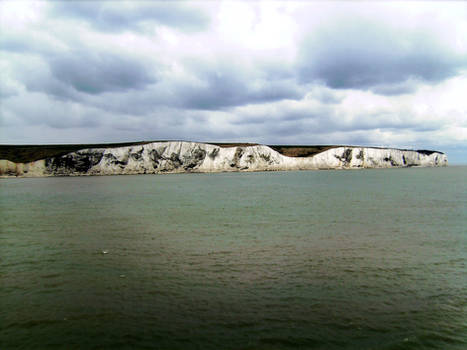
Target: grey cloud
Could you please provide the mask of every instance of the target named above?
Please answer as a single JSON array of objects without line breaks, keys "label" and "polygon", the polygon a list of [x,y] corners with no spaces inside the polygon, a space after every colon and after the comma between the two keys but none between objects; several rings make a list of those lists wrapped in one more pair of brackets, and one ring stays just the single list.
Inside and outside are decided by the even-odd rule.
[{"label": "grey cloud", "polygon": [[[12,99],[4,101],[3,108],[3,112],[11,116],[15,116],[14,121],[16,125],[45,126],[54,129],[89,128],[93,128],[101,125],[101,117],[105,112],[67,101],[61,101],[57,99],[51,99],[47,96],[43,94],[24,92],[22,96],[18,96]],[[24,98],[27,98],[28,103],[24,103]]]},{"label": "grey cloud", "polygon": [[13,32],[9,32],[5,30],[0,37],[0,50],[5,52],[9,52],[21,54],[28,54],[49,55],[54,54],[62,49],[56,46],[56,43],[51,42],[50,38],[49,38],[41,33],[35,31],[34,41],[28,38],[26,33],[20,34]]},{"label": "grey cloud", "polygon": [[286,99],[301,99],[306,90],[300,87],[292,77],[289,68],[269,67],[252,67],[226,59],[210,62],[202,59],[187,61],[180,61],[186,71],[185,75],[172,74],[168,67],[160,65],[157,73],[153,73],[154,68],[147,61],[143,62],[127,56],[108,53],[95,52],[82,48],[69,53],[38,59],[37,68],[20,73],[21,79],[29,90],[49,94],[59,99],[77,101],[117,113],[144,115],[150,113],[156,108],[165,107],[175,107],[184,109],[209,110],[223,109],[244,105],[271,102]]},{"label": "grey cloud", "polygon": [[288,123],[280,122],[282,123],[277,123],[265,126],[265,128],[259,130],[259,132],[265,134],[270,135],[274,135],[276,138],[285,135],[291,136],[293,135],[297,136],[307,132],[307,130],[309,134],[311,130],[306,128],[306,124],[302,122],[296,123]]},{"label": "grey cloud", "polygon": [[118,56],[113,54],[107,53],[92,52],[83,49],[75,51],[60,55],[43,56],[19,56],[12,64],[15,68],[16,79],[26,86],[29,91],[40,92],[62,100],[86,102],[86,96],[99,95],[108,92],[130,92],[136,90],[143,90],[149,85],[156,82],[155,77],[147,63],[122,55]]},{"label": "grey cloud", "polygon": [[250,70],[240,65],[224,59],[223,63],[210,64],[209,62],[198,62],[186,65],[190,70],[198,79],[200,84],[194,85],[183,82],[176,83],[174,87],[180,101],[181,106],[187,108],[211,110],[228,107],[275,101],[285,99],[298,99],[302,97],[304,92],[300,90],[294,80],[289,78],[285,72],[283,75],[287,79],[278,79],[279,74],[276,69],[271,73],[260,69]]},{"label": "grey cloud", "polygon": [[127,30],[131,30],[142,31],[144,23],[156,23],[178,28],[187,31],[201,30],[206,27],[209,22],[209,18],[200,10],[183,3],[171,1],[163,2],[158,2],[136,1],[128,3],[116,1],[71,1],[56,3],[53,12],[59,15],[83,20],[89,22],[97,29],[102,31],[119,32]]},{"label": "grey cloud", "polygon": [[189,111],[173,108],[163,107],[145,116],[139,116],[117,115],[109,122],[108,129],[125,136],[128,140],[152,140],[156,139],[171,140],[206,141],[211,140],[216,141],[228,139],[235,139],[239,135],[231,128],[224,130],[216,128],[212,128],[208,123],[205,112],[201,111]]},{"label": "grey cloud", "polygon": [[414,81],[410,79],[400,83],[388,84],[376,85],[371,89],[374,93],[382,95],[391,96],[401,95],[404,94],[408,94],[416,90],[418,85]]},{"label": "grey cloud", "polygon": [[410,110],[393,110],[383,109],[370,113],[362,113],[349,119],[345,112],[339,112],[334,107],[324,103],[320,105],[306,103],[304,99],[300,106],[286,102],[279,104],[273,109],[267,111],[261,110],[248,112],[232,111],[234,116],[230,122],[234,129],[240,128],[256,139],[262,135],[268,135],[271,139],[284,140],[295,143],[299,140],[308,140],[307,142],[316,143],[320,140],[326,140],[322,135],[328,135],[328,140],[323,142],[329,144],[340,143],[330,135],[336,133],[348,135],[359,135],[354,139],[349,137],[347,143],[364,144],[366,139],[361,136],[367,135],[376,135],[383,131],[397,134],[401,132],[413,134],[437,131],[442,127],[442,122],[438,120],[426,121],[421,125],[420,120],[414,116]]},{"label": "grey cloud", "polygon": [[440,121],[425,121],[423,126],[420,125],[420,121],[415,118],[409,110],[403,111],[394,110],[390,111],[383,109],[379,111],[370,113],[362,113],[351,119],[346,119],[345,116],[338,113],[330,114],[325,117],[327,119],[323,123],[326,129],[343,132],[363,131],[368,132],[379,130],[380,131],[394,131],[394,132],[406,130],[417,132],[422,130],[425,131],[433,131],[438,130],[441,126]]},{"label": "grey cloud", "polygon": [[3,33],[0,37],[0,47],[2,51],[20,52],[21,53],[35,51],[38,49],[34,42],[25,40],[26,39],[16,35],[7,34]]},{"label": "grey cloud", "polygon": [[75,90],[72,86],[58,80],[50,75],[48,71],[44,71],[42,72],[36,72],[31,75],[26,74],[21,77],[22,81],[25,85],[28,90],[32,92],[41,92],[54,97],[59,100],[68,101],[83,102],[83,98],[79,92]]},{"label": "grey cloud", "polygon": [[182,76],[172,75],[170,71],[164,71],[159,81],[143,90],[128,91],[121,95],[118,91],[110,91],[102,95],[86,96],[86,101],[94,106],[119,113],[146,115],[165,107],[187,110],[209,111],[226,109],[244,105],[271,102],[287,99],[297,100],[304,96],[305,90],[300,88],[293,79],[278,80],[275,72],[270,76],[269,71],[264,71],[260,68],[249,69],[243,65],[223,60],[222,63],[198,60],[194,62],[182,62],[187,74]]},{"label": "grey cloud", "polygon": [[415,79],[427,82],[438,82],[455,75],[467,63],[466,58],[460,56],[446,48],[428,33],[422,33],[414,31],[402,32],[368,21],[341,22],[321,29],[309,35],[302,45],[298,69],[301,82],[321,82],[332,88],[339,89],[353,88],[358,89],[369,89],[381,94],[394,95],[412,91],[416,86],[404,83]]},{"label": "grey cloud", "polygon": [[285,107],[278,106],[273,113],[266,113],[262,112],[256,113],[247,113],[236,115],[231,124],[236,125],[258,125],[265,124],[263,125],[272,124],[276,125],[281,124],[300,124],[304,121],[310,122],[315,120],[319,120],[326,117],[329,112],[325,109],[317,109],[317,108],[306,110],[303,108],[296,110]]},{"label": "grey cloud", "polygon": [[16,88],[10,85],[9,85],[3,81],[0,81],[0,99],[4,99],[18,95],[18,92]]},{"label": "grey cloud", "polygon": [[322,103],[325,104],[336,104],[340,103],[343,99],[343,97],[336,94],[336,92],[331,89],[327,88],[323,86],[313,86],[307,96],[307,98],[311,98],[317,100]]},{"label": "grey cloud", "polygon": [[64,116],[57,115],[51,116],[46,116],[47,124],[50,127],[57,129],[83,128],[94,128],[100,126],[101,124],[100,120],[96,114],[73,115],[69,115],[65,118]]},{"label": "grey cloud", "polygon": [[325,105],[314,105],[302,104],[298,107],[285,102],[278,104],[272,109],[268,111],[261,110],[254,112],[246,112],[232,111],[234,117],[230,123],[233,128],[239,128],[255,139],[267,137],[275,143],[287,140],[302,140],[312,135],[316,135],[320,133],[328,133],[332,128],[333,120],[335,116],[333,109]]},{"label": "grey cloud", "polygon": [[[79,93],[73,87],[58,80],[52,76],[48,63],[46,60],[47,56],[33,55],[27,55],[9,54],[10,61],[11,75],[11,80],[16,81],[16,84],[22,85],[30,92],[40,92],[54,97],[61,100],[68,100],[77,101],[82,100]],[[27,98],[31,98],[30,94]]]},{"label": "grey cloud", "polygon": [[270,82],[267,86],[255,87],[249,85],[247,80],[242,80],[230,75],[224,76],[213,73],[203,75],[203,80],[207,85],[201,88],[184,86],[186,87],[180,87],[180,97],[183,102],[184,107],[188,108],[212,110],[227,107],[274,101],[288,98],[293,99],[298,99],[300,95],[294,86],[289,84],[284,85],[280,82]]},{"label": "grey cloud", "polygon": [[155,78],[151,75],[144,65],[135,60],[111,54],[103,54],[87,52],[78,52],[56,57],[50,60],[50,68],[53,77],[59,81],[67,85],[72,87],[77,91],[89,94],[99,94],[108,91],[125,91],[133,89],[143,89],[146,85],[156,82]]}]

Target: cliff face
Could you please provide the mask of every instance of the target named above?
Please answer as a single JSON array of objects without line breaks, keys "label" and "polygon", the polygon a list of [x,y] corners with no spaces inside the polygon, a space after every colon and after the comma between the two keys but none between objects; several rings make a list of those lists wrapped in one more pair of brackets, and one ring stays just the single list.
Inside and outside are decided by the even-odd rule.
[{"label": "cliff face", "polygon": [[54,176],[87,175],[142,174],[167,173],[204,172],[252,171],[329,169],[380,168],[422,166],[447,166],[447,156],[439,152],[357,147],[340,147],[332,148],[309,157],[287,157],[264,145],[225,147],[201,143],[176,141],[178,142],[157,142],[140,145],[112,148],[92,148],[84,149],[57,157],[48,158],[28,163],[16,163],[6,160],[0,160],[0,175],[7,176]]}]

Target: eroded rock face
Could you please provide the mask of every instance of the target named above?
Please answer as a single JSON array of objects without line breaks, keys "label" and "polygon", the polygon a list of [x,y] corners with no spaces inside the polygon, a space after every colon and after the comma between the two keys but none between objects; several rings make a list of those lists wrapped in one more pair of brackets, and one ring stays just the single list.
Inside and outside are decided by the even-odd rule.
[{"label": "eroded rock face", "polygon": [[58,157],[54,157],[30,163],[14,163],[7,160],[0,160],[0,175],[7,176],[58,176],[136,174],[199,172],[256,171],[285,170],[340,169],[405,167],[418,166],[447,166],[447,157],[442,153],[430,151],[414,151],[359,147],[335,147],[309,157],[287,157],[275,151],[270,147],[262,145],[223,148],[215,145],[191,142],[155,142],[143,145],[113,148],[106,148],[84,149]]},{"label": "eroded rock face", "polygon": [[70,153],[60,157],[47,158],[45,161],[46,171],[51,174],[60,175],[68,175],[71,170],[78,173],[87,173],[96,165],[102,160],[103,156],[103,151],[99,150],[86,149],[71,153]]}]

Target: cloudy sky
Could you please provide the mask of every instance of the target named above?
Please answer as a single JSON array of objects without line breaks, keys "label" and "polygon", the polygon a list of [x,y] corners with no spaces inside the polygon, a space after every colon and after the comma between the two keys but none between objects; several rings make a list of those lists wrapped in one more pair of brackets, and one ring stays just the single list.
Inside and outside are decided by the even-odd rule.
[{"label": "cloudy sky", "polygon": [[140,1],[45,1],[35,2],[7,0],[0,2],[1,23],[0,48],[0,144],[116,142],[125,141],[175,139],[202,141],[242,141],[272,144],[344,144],[442,150],[447,153],[451,163],[467,163],[467,2],[381,2],[349,1],[327,2],[311,1],[285,2],[263,1]]}]

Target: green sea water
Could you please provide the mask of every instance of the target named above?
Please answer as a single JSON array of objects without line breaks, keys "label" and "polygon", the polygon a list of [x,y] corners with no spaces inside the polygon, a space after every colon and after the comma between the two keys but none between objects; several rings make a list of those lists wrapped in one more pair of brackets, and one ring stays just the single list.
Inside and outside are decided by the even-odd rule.
[{"label": "green sea water", "polygon": [[372,170],[198,174],[0,179],[0,349],[467,349],[467,167]]}]

